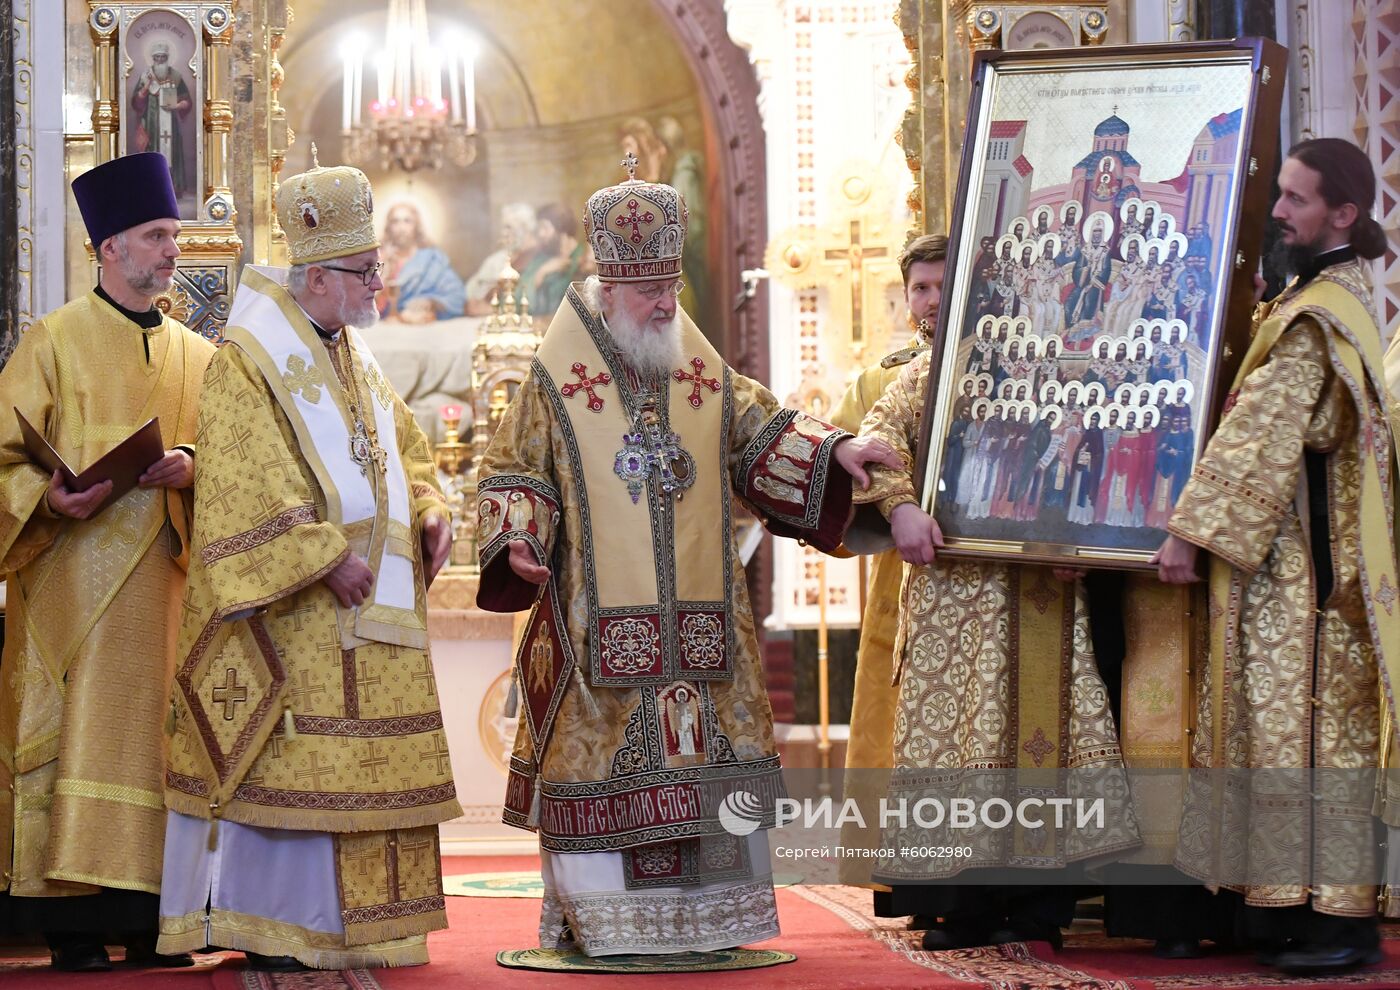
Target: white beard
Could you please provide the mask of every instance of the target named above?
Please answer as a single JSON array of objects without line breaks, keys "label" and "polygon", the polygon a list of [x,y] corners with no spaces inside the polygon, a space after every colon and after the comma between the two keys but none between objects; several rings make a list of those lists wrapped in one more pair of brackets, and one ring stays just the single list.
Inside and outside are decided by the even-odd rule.
[{"label": "white beard", "polygon": [[336,314],[341,326],[353,326],[359,328],[367,328],[375,325],[380,318],[374,298],[364,302],[352,301],[349,297],[349,289],[341,287],[336,305]]},{"label": "white beard", "polygon": [[605,321],[605,325],[621,357],[635,371],[643,375],[668,376],[673,369],[680,367],[682,357],[679,312],[659,330],[652,325],[640,327],[624,313],[619,312]]}]

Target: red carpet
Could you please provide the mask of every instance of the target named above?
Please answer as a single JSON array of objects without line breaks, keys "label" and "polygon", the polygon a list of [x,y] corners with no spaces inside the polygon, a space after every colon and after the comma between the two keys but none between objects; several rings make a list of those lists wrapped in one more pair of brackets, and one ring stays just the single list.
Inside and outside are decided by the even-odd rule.
[{"label": "red carpet", "polygon": [[[109,974],[57,974],[47,968],[46,952],[0,947],[0,987],[4,990],[54,990],[71,987],[129,990],[434,990],[444,987],[598,988],[620,981],[677,988],[748,987],[834,988],[917,987],[933,990],[1257,990],[1284,987],[1294,990],[1316,990],[1323,987],[1400,988],[1400,939],[1387,939],[1387,959],[1379,965],[1347,977],[1318,981],[1290,979],[1253,964],[1251,955],[1234,955],[1184,961],[1157,960],[1144,942],[1108,941],[1092,926],[1070,933],[1065,951],[1055,954],[1043,943],[934,954],[918,950],[918,936],[890,920],[869,917],[869,892],[837,887],[779,889],[778,902],[783,935],[761,946],[796,953],[798,962],[769,969],[718,974],[680,974],[663,977],[595,977],[502,969],[494,963],[497,950],[535,945],[539,905],[534,899],[448,897],[449,930],[430,936],[431,965],[419,968],[261,977],[246,970],[240,954],[204,956],[195,970],[158,971],[117,968]],[[445,873],[495,872],[538,868],[533,858],[455,858],[445,861]]]}]

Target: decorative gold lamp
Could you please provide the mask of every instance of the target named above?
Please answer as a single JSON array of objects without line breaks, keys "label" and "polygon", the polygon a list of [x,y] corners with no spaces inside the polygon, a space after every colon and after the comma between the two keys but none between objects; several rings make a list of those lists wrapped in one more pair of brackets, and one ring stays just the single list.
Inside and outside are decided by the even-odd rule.
[{"label": "decorative gold lamp", "polygon": [[[491,299],[493,311],[481,324],[473,351],[473,374],[471,406],[445,405],[439,410],[444,426],[444,440],[434,446],[435,463],[443,478],[453,519],[454,543],[449,565],[449,579],[468,585],[473,598],[478,575],[476,529],[477,476],[480,462],[511,399],[526,375],[541,338],[531,318],[527,300],[515,297],[520,275],[508,264],[501,272]],[[470,424],[465,432],[462,428],[464,418]]]},{"label": "decorative gold lamp", "polygon": [[458,475],[467,467],[470,457],[470,445],[460,440],[459,426],[464,410],[461,405],[449,404],[441,407],[440,415],[444,425],[444,440],[435,445],[435,462],[439,471],[449,475]]}]

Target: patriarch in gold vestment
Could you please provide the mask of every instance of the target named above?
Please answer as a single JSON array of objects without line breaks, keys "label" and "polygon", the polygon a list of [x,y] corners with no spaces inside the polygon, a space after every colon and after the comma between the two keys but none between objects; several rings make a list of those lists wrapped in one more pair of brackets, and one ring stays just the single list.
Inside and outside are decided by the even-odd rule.
[{"label": "patriarch in gold vestment", "polygon": [[[1285,970],[1302,974],[1344,970],[1380,958],[1376,925],[1378,856],[1373,834],[1374,769],[1384,761],[1400,654],[1394,521],[1395,454],[1369,279],[1360,259],[1382,254],[1385,236],[1368,214],[1375,195],[1375,179],[1365,154],[1344,140],[1322,139],[1295,146],[1281,169],[1275,216],[1299,276],[1282,294],[1257,312],[1252,341],[1231,389],[1225,413],[1176,505],[1158,563],[1164,581],[1194,581],[1197,547],[1209,553],[1210,650],[1201,685],[1191,784],[1177,851],[1178,868],[1212,886],[1244,894],[1246,928]],[[1400,806],[1384,790],[1377,805],[1388,825],[1400,825]]]},{"label": "patriarch in gold vestment", "polygon": [[[632,179],[590,196],[584,215],[599,276],[570,288],[482,462],[479,481],[480,607],[496,611],[531,610],[516,661],[521,711],[505,801],[505,821],[539,833],[545,891],[539,932],[545,947],[574,947],[591,956],[717,950],[778,934],[766,835],[783,792],[769,706],[733,522],[741,498],[773,529],[830,551],[841,541],[860,464],[892,452],[780,405],[767,388],[731,370],[676,302],[687,213],[674,187]],[[722,826],[720,797],[746,797],[747,831]]]},{"label": "patriarch in gold vestment", "polygon": [[290,272],[246,268],[226,326],[226,343],[209,367],[199,428],[207,450],[195,486],[196,522],[172,702],[174,729],[166,778],[166,872],[180,876],[161,893],[161,947],[166,952],[211,945],[244,950],[257,968],[400,966],[427,962],[426,933],[446,926],[436,825],[459,815],[428,643],[425,590],[450,548],[449,518],[425,437],[353,327],[374,323],[380,279],[370,186],[356,168],[317,168],[281,183],[277,210],[289,240]]},{"label": "patriarch in gold vestment", "polygon": [[[165,160],[156,153],[117,158],[80,176],[72,185],[102,267],[99,287],[41,319],[23,337],[0,378],[0,566],[7,580],[8,618],[0,683],[0,889],[9,888],[11,926],[49,931],[57,968],[100,969],[108,967],[100,932],[129,931],[129,957],[154,949],[155,909],[162,878],[164,725],[189,543],[195,430],[201,379],[214,350],[212,344],[154,308],[152,300],[172,285],[180,217]],[[30,461],[11,408],[17,408],[76,472],[84,469],[155,416],[168,454],[148,469],[140,485],[94,512],[112,490],[110,481],[75,494]]]}]

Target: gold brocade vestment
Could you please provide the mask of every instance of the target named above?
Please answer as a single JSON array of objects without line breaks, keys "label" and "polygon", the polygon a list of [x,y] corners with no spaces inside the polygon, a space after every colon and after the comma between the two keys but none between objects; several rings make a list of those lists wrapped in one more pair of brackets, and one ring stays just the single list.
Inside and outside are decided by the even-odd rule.
[{"label": "gold brocade vestment", "polygon": [[207,940],[275,954],[290,941],[332,966],[348,948],[363,947],[385,965],[427,961],[420,943],[378,952],[379,943],[415,937],[445,925],[436,825],[459,815],[431,659],[426,648],[342,637],[353,624],[322,579],[351,552],[372,558],[370,525],[340,526],[327,520],[327,500],[310,458],[351,457],[351,449],[306,450],[283,405],[286,389],[377,403],[391,414],[396,436],[379,431],[378,444],[396,444],[411,501],[413,531],[387,533],[389,549],[411,559],[417,627],[427,627],[419,532],[425,513],[446,511],[425,437],[404,403],[343,335],[330,349],[322,345],[281,286],[261,290],[297,321],[297,331],[321,351],[272,385],[244,347],[229,342],[217,354],[206,375],[200,430],[207,448],[196,487],[196,525],[173,701],[176,722],[166,777],[165,803],[172,811],[212,821],[210,841],[217,843],[219,819],[260,827],[328,832],[334,836],[344,945],[322,946],[319,935],[273,921],[202,913],[162,919],[160,952],[187,951]]},{"label": "gold brocade vestment", "polygon": [[[539,831],[541,850],[556,861],[605,861],[601,853],[619,854],[619,890],[551,888],[547,870],[541,940],[552,947],[563,932],[589,954],[684,946],[735,933],[734,946],[777,927],[771,877],[720,824],[709,791],[738,784],[759,798],[765,829],[782,786],[769,706],[742,565],[726,515],[733,499],[742,498],[780,535],[803,535],[820,548],[834,549],[849,512],[850,481],[831,453],[845,433],[781,405],[760,383],[695,358],[712,353],[697,327],[681,312],[682,366],[666,376],[634,383],[601,321],[572,286],[480,465],[481,607],[499,611],[532,610],[516,660],[522,707],[505,800],[507,823]],[[628,608],[632,652],[657,654],[656,670],[682,672],[635,684],[613,684],[594,676],[590,650],[612,648],[602,623],[613,611],[598,602],[610,579],[648,577],[660,614],[682,616],[650,633],[642,609]],[[666,491],[659,470],[633,471],[625,410],[643,428],[652,413],[692,458],[693,487]],[[710,604],[714,634],[684,618],[703,611],[687,600],[686,583],[718,574],[725,597]],[[509,569],[506,546],[519,539],[552,574],[543,588],[526,583]],[[660,884],[684,889],[662,905],[647,890]],[[717,507],[706,519],[687,514],[706,498]],[[607,516],[594,516],[598,491],[612,506]],[[705,660],[704,676],[683,672],[698,656]],[[641,478],[635,503],[628,483]],[[712,375],[712,387],[694,378]]]},{"label": "gold brocade vestment", "polygon": [[[872,771],[892,767],[894,726],[899,690],[893,679],[893,656],[898,627],[900,594],[904,565],[897,550],[887,550],[872,557],[868,567],[868,581],[861,623],[846,759],[846,769],[867,772],[851,774],[846,781],[848,795],[859,802],[866,828],[850,821],[842,827],[842,844],[845,848],[878,846],[877,801],[885,792],[886,776]],[[897,378],[915,351],[912,347],[890,357],[895,360],[910,355],[903,362],[886,367],[882,364],[865,369],[850,387],[830,417],[833,426],[857,433],[864,417]],[[839,877],[843,883],[868,884],[872,865],[870,858],[851,856],[839,860]]]},{"label": "gold brocade vestment", "polygon": [[[1085,797],[1121,783],[1123,759],[1104,686],[1096,668],[1082,587],[1057,581],[1048,568],[941,558],[932,565],[906,568],[895,653],[900,696],[894,726],[890,801],[947,800],[949,795],[1014,799],[1027,777],[1068,797]],[[974,867],[1059,868],[1073,862],[1116,858],[1141,844],[1132,807],[1111,801],[1103,828],[974,829],[955,832],[909,824],[885,830],[882,846],[970,845],[973,855],[961,859],[881,858],[873,874],[877,883],[925,883]],[[872,465],[870,488],[855,495],[856,502],[874,505],[887,520],[898,505],[917,501],[911,472],[930,368],[929,354],[922,354],[906,367],[862,423],[862,434],[886,440],[904,460],[902,470]]]},{"label": "gold brocade vestment", "polygon": [[[1209,884],[1242,891],[1250,905],[1279,906],[1308,903],[1324,914],[1367,916],[1376,912],[1375,886],[1345,879],[1374,877],[1375,847],[1370,834],[1373,789],[1366,774],[1326,774],[1311,781],[1307,768],[1362,772],[1379,765],[1383,698],[1394,687],[1381,676],[1400,659],[1392,515],[1394,449],[1384,407],[1379,345],[1366,276],[1357,262],[1333,265],[1301,288],[1293,286],[1265,309],[1235,386],[1233,402],[1195,467],[1168,525],[1171,532],[1210,552],[1210,657],[1201,684],[1192,784],[1180,832],[1177,867]],[[1325,602],[1317,603],[1303,452],[1325,454],[1332,591]]]},{"label": "gold brocade vestment", "polygon": [[0,669],[0,861],[12,895],[51,896],[92,893],[97,886],[159,893],[165,816],[161,795],[165,740],[163,733],[190,527],[191,493],[166,489],[134,489],[85,522],[53,516],[42,505],[49,478],[27,458],[10,405],[18,407],[69,463],[80,471],[156,415],[165,447],[193,446],[201,377],[215,348],[168,317],[154,329],[142,330],[93,292],[50,314],[26,332],[0,378],[0,539],[8,598],[6,637]]}]

